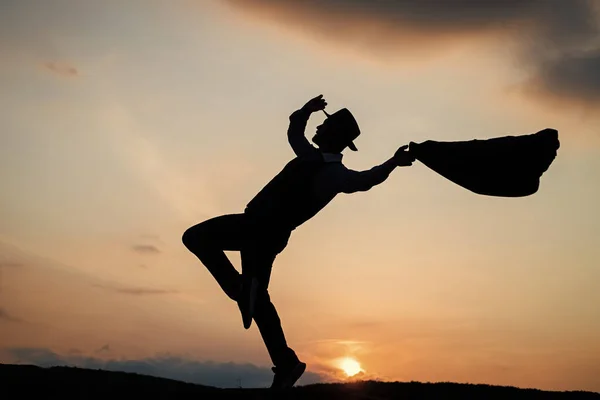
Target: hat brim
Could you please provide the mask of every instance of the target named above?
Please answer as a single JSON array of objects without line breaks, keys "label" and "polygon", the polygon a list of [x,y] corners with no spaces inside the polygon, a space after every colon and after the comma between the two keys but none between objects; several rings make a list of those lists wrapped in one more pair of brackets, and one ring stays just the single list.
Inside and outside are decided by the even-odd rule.
[{"label": "hat brim", "polygon": [[354,143],[352,142],[351,141],[348,145],[348,149],[349,148],[353,151],[358,151],[358,150]]}]

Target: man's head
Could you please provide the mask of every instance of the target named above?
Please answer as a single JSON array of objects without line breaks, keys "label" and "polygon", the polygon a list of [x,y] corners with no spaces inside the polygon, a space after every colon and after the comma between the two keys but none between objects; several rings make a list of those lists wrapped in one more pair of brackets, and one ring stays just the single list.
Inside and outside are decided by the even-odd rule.
[{"label": "man's head", "polygon": [[318,146],[321,151],[329,153],[340,153],[347,147],[354,151],[358,150],[352,141],[360,135],[360,130],[355,119],[348,109],[344,108],[331,115],[325,113],[328,117],[323,123],[317,127],[315,136],[311,140]]}]

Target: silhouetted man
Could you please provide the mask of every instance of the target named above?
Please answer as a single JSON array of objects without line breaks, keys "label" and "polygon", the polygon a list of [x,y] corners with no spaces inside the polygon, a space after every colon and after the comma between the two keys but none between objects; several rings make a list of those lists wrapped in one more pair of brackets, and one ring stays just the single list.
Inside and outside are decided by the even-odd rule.
[{"label": "silhouetted man", "polygon": [[[288,140],[296,156],[250,201],[243,214],[233,214],[216,217],[189,228],[183,235],[183,243],[207,268],[227,295],[237,303],[242,315],[243,325],[247,330],[254,318],[273,363],[275,376],[271,388],[291,388],[304,372],[306,364],[300,361],[295,353],[287,344],[278,314],[270,299],[268,288],[272,266],[276,257],[286,246],[292,231],[319,212],[339,193],[353,193],[367,190],[385,181],[396,167],[412,165],[414,159],[407,150],[407,146],[403,146],[386,162],[367,171],[354,171],[346,168],[342,163],[342,152],[346,147],[358,151],[353,142],[360,134],[358,124],[350,112],[344,108],[331,115],[318,127],[312,140],[319,148],[312,146],[304,135],[309,116],[314,112],[324,110],[326,103],[321,95],[310,100],[300,109],[291,114],[288,132]],[[240,275],[223,251],[241,251],[242,274]]]}]

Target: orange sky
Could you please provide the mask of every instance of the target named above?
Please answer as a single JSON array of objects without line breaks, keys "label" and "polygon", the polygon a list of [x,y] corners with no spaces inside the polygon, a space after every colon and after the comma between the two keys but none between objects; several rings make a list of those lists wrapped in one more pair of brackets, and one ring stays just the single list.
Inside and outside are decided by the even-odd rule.
[{"label": "orange sky", "polygon": [[[323,93],[331,110],[348,106],[356,116],[364,134],[356,141],[360,151],[343,158],[350,168],[365,169],[387,160],[400,145],[427,140],[464,140],[534,132],[550,126],[559,130],[562,148],[535,195],[517,200],[477,196],[441,178],[420,164],[394,171],[388,181],[369,192],[336,198],[324,211],[294,233],[287,249],[277,258],[270,289],[290,344],[309,365],[309,379],[345,379],[338,366],[340,357],[356,357],[368,378],[484,383],[548,389],[600,391],[600,309],[600,249],[599,121],[589,97],[578,97],[574,85],[556,102],[543,86],[545,96],[527,94],[530,66],[519,55],[523,49],[503,31],[451,28],[440,37],[412,29],[410,43],[430,43],[427,53],[408,45],[397,54],[397,37],[379,47],[354,45],[357,36],[368,42],[381,33],[377,17],[354,20],[371,30],[334,36],[311,30],[300,17],[282,24],[278,13],[262,14],[221,1],[78,2],[61,0],[49,8],[33,1],[0,6],[1,59],[0,64],[0,179],[3,188],[0,206],[0,362],[42,362],[40,354],[15,349],[43,349],[64,361],[75,354],[102,360],[154,360],[167,354],[190,362],[249,363],[265,369],[271,364],[256,329],[243,330],[237,306],[221,293],[202,264],[181,245],[181,234],[189,226],[216,215],[241,211],[249,199],[293,156],[285,137],[289,114],[313,96]],[[306,130],[311,133],[324,117],[314,116]],[[239,266],[239,254],[230,254]]]}]

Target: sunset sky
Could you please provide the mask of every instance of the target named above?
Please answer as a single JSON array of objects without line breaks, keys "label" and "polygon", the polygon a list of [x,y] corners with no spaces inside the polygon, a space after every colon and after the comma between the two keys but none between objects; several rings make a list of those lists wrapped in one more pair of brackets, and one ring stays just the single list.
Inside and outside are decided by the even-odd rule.
[{"label": "sunset sky", "polygon": [[[285,138],[289,115],[311,98],[323,93],[330,112],[346,106],[355,114],[363,133],[355,142],[360,150],[343,156],[348,168],[363,170],[384,162],[403,144],[432,140],[451,141],[533,133],[548,127],[558,129],[561,145],[557,158],[542,178],[539,192],[526,198],[496,198],[476,195],[442,178],[421,164],[395,170],[386,182],[366,193],[338,196],[325,210],[294,232],[288,246],[275,262],[270,289],[289,342],[309,368],[300,383],[348,379],[340,367],[350,359],[358,362],[364,379],[471,382],[557,390],[600,390],[600,31],[597,0],[491,1],[245,0],[83,0],[0,0],[0,362],[105,366],[224,386],[265,386],[271,383],[271,363],[256,327],[244,331],[237,305],[224,295],[205,268],[180,242],[187,227],[221,214],[241,212],[249,200],[294,156]],[[313,115],[306,130],[309,138],[325,115]],[[229,253],[238,267],[239,254]]]}]

